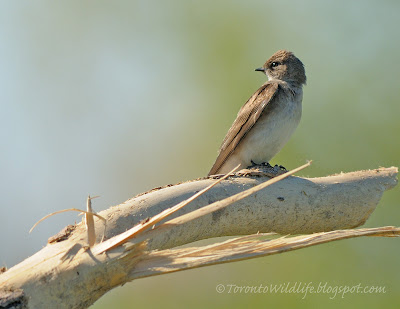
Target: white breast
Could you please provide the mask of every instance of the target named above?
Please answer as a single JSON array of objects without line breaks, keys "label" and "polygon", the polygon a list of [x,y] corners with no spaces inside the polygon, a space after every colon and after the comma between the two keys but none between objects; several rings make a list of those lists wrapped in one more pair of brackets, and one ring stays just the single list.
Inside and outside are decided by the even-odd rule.
[{"label": "white breast", "polygon": [[241,169],[251,165],[251,161],[259,164],[265,162],[269,162],[283,147],[288,141],[300,122],[302,107],[302,93],[300,90],[294,97],[290,96],[293,100],[282,100],[278,102],[276,108],[269,110],[269,113],[265,113],[259,118],[254,126],[244,138],[222,167],[219,173],[226,173],[241,163]]}]

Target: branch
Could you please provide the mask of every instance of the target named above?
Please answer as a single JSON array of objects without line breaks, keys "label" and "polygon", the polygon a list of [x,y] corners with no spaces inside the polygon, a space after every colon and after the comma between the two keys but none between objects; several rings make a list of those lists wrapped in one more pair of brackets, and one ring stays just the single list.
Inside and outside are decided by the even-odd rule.
[{"label": "branch", "polygon": [[139,278],[146,277],[190,269],[218,264],[226,263],[254,258],[287,252],[304,248],[337,240],[365,236],[372,236],[391,237],[400,236],[400,228],[393,227],[389,227],[358,229],[359,230],[341,230],[319,233],[315,233],[311,235],[292,237],[282,237],[275,239],[261,240],[262,236],[271,236],[271,233],[267,234],[259,234],[246,236],[229,240],[224,242],[198,248],[169,249],[158,251],[152,251],[142,260],[137,263],[129,272],[129,281]]},{"label": "branch", "polygon": [[[338,239],[361,236],[395,236],[400,234],[399,228],[388,227],[384,228],[339,231],[271,240],[260,240],[260,235],[245,236],[224,243],[198,248],[168,249],[200,239],[231,235],[247,235],[259,232],[275,232],[283,234],[303,234],[352,228],[363,224],[375,208],[384,191],[396,185],[397,167],[335,175],[321,178],[301,178],[291,176],[225,208],[198,216],[194,211],[257,185],[269,179],[265,177],[232,177],[222,182],[172,215],[168,222],[162,221],[155,228],[143,232],[124,244],[102,254],[96,254],[96,244],[92,251],[87,244],[87,236],[84,223],[70,228],[63,234],[52,238],[52,242],[34,255],[0,275],[0,306],[13,300],[16,305],[26,303],[33,308],[86,308],[110,289],[134,279],[174,271],[283,252]],[[205,178],[153,190],[135,197],[122,204],[101,212],[101,216],[107,219],[107,230],[104,238],[109,239],[177,204],[215,182],[214,179]],[[97,243],[103,233],[103,222],[95,217]]]},{"label": "branch", "polygon": [[[228,207],[189,222],[170,222],[175,226],[164,233],[157,234],[149,240],[148,246],[150,250],[171,248],[198,240],[222,236],[247,235],[259,232],[266,233],[273,231],[283,235],[292,234],[305,234],[324,231],[353,228],[364,224],[377,205],[384,191],[394,187],[397,183],[397,167],[345,173],[319,178],[311,178],[289,177],[243,200],[237,202]],[[107,238],[123,233],[126,229],[171,207],[186,199],[215,181],[207,178],[183,183],[173,186],[156,189],[131,199],[122,204],[100,213],[103,217],[107,218]],[[265,181],[268,177],[234,177],[223,182],[200,197],[190,204],[173,215],[172,218],[193,212],[195,210],[255,186]]]}]

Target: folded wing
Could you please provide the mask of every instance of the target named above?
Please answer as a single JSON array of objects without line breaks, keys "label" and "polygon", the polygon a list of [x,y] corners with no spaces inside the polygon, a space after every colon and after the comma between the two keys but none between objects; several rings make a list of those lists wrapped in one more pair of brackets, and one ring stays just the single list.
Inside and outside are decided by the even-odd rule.
[{"label": "folded wing", "polygon": [[279,83],[268,82],[260,87],[241,108],[236,118],[224,139],[220,148],[218,156],[208,175],[212,175],[217,174],[219,170],[237,147],[242,140],[255,124],[267,106],[274,98],[279,89]]}]

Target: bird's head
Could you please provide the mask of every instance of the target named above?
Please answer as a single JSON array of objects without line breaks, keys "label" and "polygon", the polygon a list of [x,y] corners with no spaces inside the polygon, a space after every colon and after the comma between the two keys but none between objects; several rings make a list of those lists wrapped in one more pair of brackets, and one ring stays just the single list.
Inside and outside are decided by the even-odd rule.
[{"label": "bird's head", "polygon": [[289,83],[301,86],[306,83],[306,78],[304,66],[302,62],[291,52],[284,50],[279,50],[269,58],[261,68],[256,69],[256,71],[260,71],[265,73],[268,77],[269,80],[280,80],[285,81]]}]

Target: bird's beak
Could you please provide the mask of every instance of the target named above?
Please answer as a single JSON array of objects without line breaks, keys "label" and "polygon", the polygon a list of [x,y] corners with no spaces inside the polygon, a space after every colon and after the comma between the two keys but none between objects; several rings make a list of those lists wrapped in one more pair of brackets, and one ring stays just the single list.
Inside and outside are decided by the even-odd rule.
[{"label": "bird's beak", "polygon": [[264,68],[262,67],[258,68],[256,68],[255,71],[265,72]]}]

